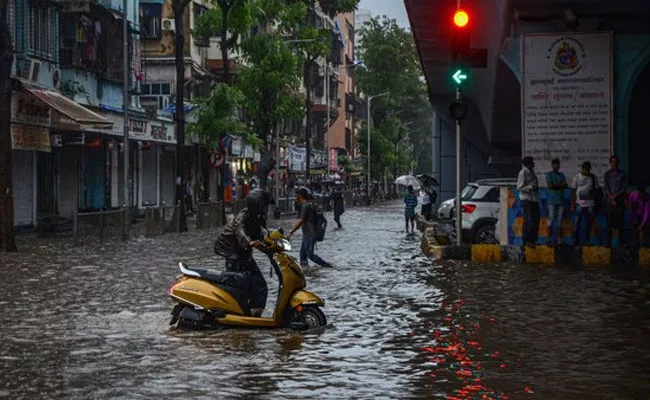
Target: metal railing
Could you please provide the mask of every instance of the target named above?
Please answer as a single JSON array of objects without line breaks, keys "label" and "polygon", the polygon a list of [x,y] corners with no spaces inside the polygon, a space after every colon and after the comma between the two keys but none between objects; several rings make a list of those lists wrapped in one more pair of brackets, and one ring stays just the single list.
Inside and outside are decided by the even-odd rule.
[{"label": "metal railing", "polygon": [[224,207],[223,202],[208,202],[206,203],[198,203],[196,209],[196,229],[207,229],[220,227],[224,225]]},{"label": "metal railing", "polygon": [[95,239],[102,245],[107,238],[125,240],[123,229],[127,215],[126,209],[122,208],[123,209],[105,211],[76,213],[73,214],[73,234],[75,245],[83,245]]},{"label": "metal railing", "polygon": [[161,206],[147,207],[145,209],[145,237],[154,237],[163,235],[164,233],[173,232],[178,232],[180,221],[179,205],[170,206],[162,205]]}]

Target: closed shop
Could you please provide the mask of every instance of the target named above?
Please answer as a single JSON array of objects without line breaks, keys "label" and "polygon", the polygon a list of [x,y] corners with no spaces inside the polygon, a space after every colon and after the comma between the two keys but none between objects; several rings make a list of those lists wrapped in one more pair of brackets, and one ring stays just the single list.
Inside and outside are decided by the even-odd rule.
[{"label": "closed shop", "polygon": [[36,221],[34,213],[35,203],[34,205],[35,197],[35,151],[15,150],[12,153],[12,174],[14,193],[14,226],[27,226],[34,225]]},{"label": "closed shop", "polygon": [[175,204],[175,186],[176,178],[175,152],[173,146],[164,146],[161,156],[161,202],[165,202],[167,206]]},{"label": "closed shop", "polygon": [[158,192],[158,157],[159,145],[150,145],[150,147],[141,149],[142,165],[142,206],[157,204]]},{"label": "closed shop", "polygon": [[60,188],[59,213],[62,217],[71,218],[78,209],[79,205],[79,182],[81,154],[82,149],[80,145],[72,145],[66,144],[61,150],[60,164],[59,168],[60,172]]}]

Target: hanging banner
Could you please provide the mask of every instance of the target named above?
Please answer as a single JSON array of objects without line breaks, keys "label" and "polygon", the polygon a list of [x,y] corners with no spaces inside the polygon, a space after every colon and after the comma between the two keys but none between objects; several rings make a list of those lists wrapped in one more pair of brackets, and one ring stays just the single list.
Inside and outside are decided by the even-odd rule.
[{"label": "hanging banner", "polygon": [[306,149],[292,146],[290,146],[286,149],[288,150],[289,168],[291,172],[306,172]]},{"label": "hanging banner", "polygon": [[335,149],[330,149],[330,154],[329,163],[330,161],[329,170],[335,171],[338,171],[339,167],[338,166],[338,151]]},{"label": "hanging banner", "polygon": [[590,161],[594,175],[601,177],[608,168],[608,160],[613,151],[613,105],[612,40],[611,33],[570,33],[566,34],[538,34],[524,35],[522,41],[522,154],[532,156],[536,161],[536,169],[540,184],[545,184],[544,174],[550,169],[550,160],[557,158],[561,160],[564,173],[569,180],[578,172],[580,163]]},{"label": "hanging banner", "polygon": [[242,155],[242,150],[243,142],[241,138],[233,138],[231,145],[231,150],[230,154],[235,157],[238,157]]},{"label": "hanging banner", "polygon": [[254,154],[252,146],[248,145],[247,144],[244,148],[244,152],[243,157],[246,158],[253,158]]}]

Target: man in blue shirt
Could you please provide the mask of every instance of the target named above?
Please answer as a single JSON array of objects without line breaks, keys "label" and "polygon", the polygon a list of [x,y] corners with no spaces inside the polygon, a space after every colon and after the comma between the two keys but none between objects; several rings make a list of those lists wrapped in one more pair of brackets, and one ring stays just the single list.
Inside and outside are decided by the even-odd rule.
[{"label": "man in blue shirt", "polygon": [[564,192],[568,187],[567,181],[565,175],[560,170],[560,160],[556,158],[551,162],[552,170],[546,174],[547,192],[547,200],[549,217],[548,218],[548,229],[549,245],[551,244],[553,228],[556,218],[557,220],[557,228],[556,243],[560,245],[561,241],[562,224],[564,208]]}]

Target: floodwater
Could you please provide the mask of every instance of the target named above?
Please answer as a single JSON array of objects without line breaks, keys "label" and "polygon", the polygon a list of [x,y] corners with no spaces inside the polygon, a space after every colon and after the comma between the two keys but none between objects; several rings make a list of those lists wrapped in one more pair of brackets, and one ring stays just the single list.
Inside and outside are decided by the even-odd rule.
[{"label": "floodwater", "polygon": [[[125,246],[75,248],[62,241],[32,242],[18,254],[0,256],[0,399],[74,399],[355,398],[630,399],[648,398],[650,387],[650,271],[519,266],[483,266],[459,263],[440,265],[420,256],[418,237],[407,237],[403,230],[399,203],[381,207],[349,210],[343,215],[344,230],[329,232],[327,241],[319,245],[318,253],[337,266],[331,269],[310,268],[307,272],[308,288],[324,298],[330,326],[318,332],[224,330],[212,332],[178,332],[167,327],[172,305],[165,292],[174,279],[179,260],[195,266],[216,265],[211,252],[213,233],[199,232],[133,241]],[[278,283],[265,275],[272,289]]]}]

